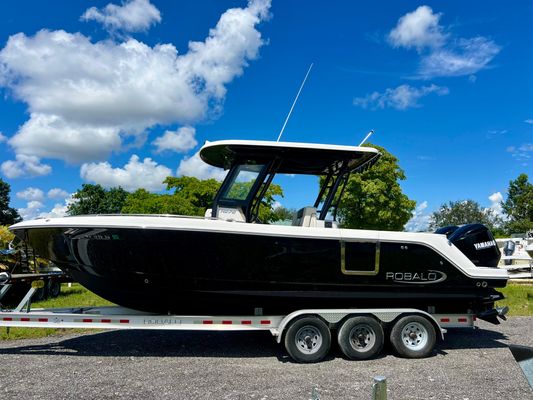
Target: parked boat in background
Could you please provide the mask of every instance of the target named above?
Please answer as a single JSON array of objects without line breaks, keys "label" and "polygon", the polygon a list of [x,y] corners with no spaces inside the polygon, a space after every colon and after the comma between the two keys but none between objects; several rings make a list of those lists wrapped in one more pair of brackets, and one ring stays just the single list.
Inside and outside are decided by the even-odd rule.
[{"label": "parked boat in background", "polygon": [[514,235],[514,237],[508,238],[495,239],[502,254],[498,267],[508,271],[510,279],[533,279],[533,231],[529,231],[524,234]]}]

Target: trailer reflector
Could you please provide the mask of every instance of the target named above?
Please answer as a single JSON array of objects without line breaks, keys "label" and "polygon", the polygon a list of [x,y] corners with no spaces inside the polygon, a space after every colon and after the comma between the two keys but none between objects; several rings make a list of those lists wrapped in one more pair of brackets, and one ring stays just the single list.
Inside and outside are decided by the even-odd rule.
[{"label": "trailer reflector", "polygon": [[233,322],[234,321],[228,320],[223,320],[222,323],[224,325],[231,325]]},{"label": "trailer reflector", "polygon": [[241,324],[244,325],[251,325],[252,323],[252,321],[250,320],[245,320],[241,321]]},{"label": "trailer reflector", "polygon": [[211,320],[203,320],[202,323],[205,324],[213,324],[213,321]]},{"label": "trailer reflector", "polygon": [[119,323],[124,324],[128,324],[130,321],[127,319],[121,319],[120,318]]},{"label": "trailer reflector", "polygon": [[271,323],[271,321],[269,320],[261,320],[260,323],[262,325],[270,325]]}]

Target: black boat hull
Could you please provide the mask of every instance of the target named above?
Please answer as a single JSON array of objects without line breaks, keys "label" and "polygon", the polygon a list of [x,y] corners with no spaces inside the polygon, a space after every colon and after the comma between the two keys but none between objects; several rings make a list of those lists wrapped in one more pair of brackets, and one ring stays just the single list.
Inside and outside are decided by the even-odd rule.
[{"label": "black boat hull", "polygon": [[301,238],[266,235],[248,235],[220,232],[121,228],[50,228],[25,229],[22,236],[39,255],[50,260],[84,286],[104,298],[122,306],[149,312],[183,314],[250,314],[260,307],[264,313],[285,313],[304,308],[331,308],[408,307],[432,310],[436,312],[482,312],[492,308],[494,301],[504,297],[492,288],[505,286],[505,279],[481,280],[468,277],[448,260],[427,246],[408,244],[393,242],[352,241],[346,242],[329,238]]}]

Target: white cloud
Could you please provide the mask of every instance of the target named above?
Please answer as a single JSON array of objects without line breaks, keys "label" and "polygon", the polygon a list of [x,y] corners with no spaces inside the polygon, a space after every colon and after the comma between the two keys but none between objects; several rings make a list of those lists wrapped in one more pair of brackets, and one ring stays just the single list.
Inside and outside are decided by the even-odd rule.
[{"label": "white cloud", "polygon": [[62,189],[58,188],[53,188],[49,190],[47,194],[47,197],[51,199],[64,199],[68,197],[69,196],[68,192]]},{"label": "white cloud", "polygon": [[445,42],[446,36],[443,32],[443,28],[439,24],[439,20],[442,14],[434,14],[432,8],[425,6],[420,6],[414,11],[406,14],[400,18],[395,28],[389,34],[388,39],[394,47],[404,47],[408,48],[415,47],[420,51],[425,47],[439,47]]},{"label": "white cloud", "polygon": [[207,164],[201,159],[198,152],[193,155],[193,156],[182,159],[178,167],[176,174],[179,176],[190,176],[195,177],[201,179],[215,179],[220,181],[224,179],[227,173],[227,172],[220,168],[214,167]]},{"label": "white cloud", "polygon": [[416,48],[420,55],[420,64],[418,72],[419,77],[427,79],[440,76],[458,76],[469,75],[469,81],[474,81],[473,74],[487,67],[491,60],[498,54],[501,49],[495,42],[484,37],[465,38],[455,37],[448,33],[443,33],[447,30],[439,24],[442,14],[436,14],[429,6],[420,6],[415,11],[406,14],[400,18],[395,28],[390,31],[388,38],[393,47]]},{"label": "white cloud", "polygon": [[41,163],[38,157],[34,156],[30,156],[23,154],[16,154],[16,160],[9,160],[2,163],[0,167],[3,174],[8,178],[17,178],[23,176],[41,176],[49,174],[52,170],[51,166]]},{"label": "white cloud", "polygon": [[45,196],[44,197],[44,192],[40,189],[32,187],[29,187],[24,190],[20,192],[17,192],[16,195],[18,198],[23,199],[29,201],[43,201]]},{"label": "white cloud", "polygon": [[533,119],[526,119],[524,122],[528,124],[533,124]]},{"label": "white cloud", "polygon": [[68,208],[68,204],[66,204],[56,203],[52,209],[48,212],[43,212],[38,215],[39,218],[58,218],[63,217],[67,215]]},{"label": "white cloud", "polygon": [[149,191],[161,191],[165,186],[162,181],[167,177],[172,175],[172,171],[163,165],[159,165],[150,158],[146,158],[140,163],[138,155],[132,155],[128,163],[122,168],[114,168],[107,162],[83,164],[80,171],[80,176],[86,181],[94,182],[108,188],[120,186],[128,191],[133,191],[140,188],[143,188]]},{"label": "white cloud", "polygon": [[122,7],[111,3],[107,4],[101,11],[95,7],[88,8],[80,19],[86,21],[93,20],[101,23],[107,30],[112,32],[118,30],[132,32],[145,31],[149,29],[151,25],[161,22],[161,17],[160,12],[155,6],[151,4],[149,0],[132,0],[123,2]]},{"label": "white cloud", "polygon": [[428,86],[424,86],[419,88],[404,84],[395,88],[387,88],[384,93],[374,92],[369,94],[364,97],[358,97],[353,100],[353,104],[362,108],[381,109],[389,107],[401,110],[404,110],[408,108],[419,107],[418,100],[423,97],[428,95],[434,93],[440,96],[449,94],[448,88],[439,86],[432,84]]},{"label": "white cloud", "polygon": [[509,146],[506,150],[511,153],[512,157],[519,161],[523,166],[527,166],[532,156],[533,152],[533,143],[525,143],[517,147],[515,146]]},{"label": "white cloud", "polygon": [[415,232],[419,232],[428,231],[431,217],[431,214],[427,213],[427,209],[428,205],[427,201],[423,201],[425,202],[420,203],[412,213],[412,217],[406,224],[404,228],[407,231]]},{"label": "white cloud", "polygon": [[197,144],[195,137],[195,128],[187,126],[179,128],[177,131],[167,131],[161,136],[155,139],[152,144],[156,146],[156,152],[160,153],[166,150],[174,151],[179,153],[186,152],[194,148]]},{"label": "white cloud", "polygon": [[62,159],[70,163],[77,163],[87,161],[104,159],[109,156],[112,151],[118,151],[121,146],[120,128],[105,126],[97,126],[74,122],[61,116],[42,113],[32,113],[29,120],[25,122],[16,135],[8,142],[18,151],[42,158],[49,158]]},{"label": "white cloud", "polygon": [[440,76],[460,76],[473,74],[480,70],[485,68],[489,63],[500,51],[500,47],[492,41],[482,37],[478,37],[470,39],[459,39],[454,44],[447,48],[442,48],[434,51],[422,58],[419,73],[422,77],[429,78]]},{"label": "white cloud", "polygon": [[68,195],[68,193],[63,203],[56,203],[50,211],[46,212],[42,212],[37,216],[40,218],[56,218],[63,217],[67,215],[68,208],[70,204],[78,200],[73,198],[73,194]]},{"label": "white cloud", "polygon": [[501,204],[503,201],[503,197],[501,193],[502,192],[496,192],[492,194],[487,198],[491,201],[491,204],[488,209],[492,211],[493,215],[494,215],[503,219],[504,215],[503,209]]},{"label": "white cloud", "polygon": [[6,142],[9,139],[6,136],[5,137],[1,131],[0,132],[0,143]]},{"label": "white cloud", "polygon": [[156,125],[180,124],[188,125],[220,113],[226,92],[226,85],[242,74],[249,61],[255,59],[264,42],[256,26],[268,17],[271,0],[251,0],[245,8],[231,8],[222,14],[215,28],[211,29],[207,38],[202,42],[189,42],[188,51],[180,56],[173,44],[159,44],[152,47],[132,38],[120,42],[108,40],[92,43],[90,38],[78,33],[42,30],[31,36],[20,33],[11,36],[0,53],[0,85],[9,88],[16,99],[27,103],[30,117],[9,141],[18,155],[60,159],[74,164],[97,160],[105,160],[111,152],[120,150],[125,140],[132,139],[135,145],[141,145],[146,137],[146,130]]},{"label": "white cloud", "polygon": [[18,211],[21,216],[24,220],[29,220],[37,218],[41,209],[45,206],[44,205],[43,203],[39,201],[34,200],[28,202],[26,207],[24,208],[19,208]]}]

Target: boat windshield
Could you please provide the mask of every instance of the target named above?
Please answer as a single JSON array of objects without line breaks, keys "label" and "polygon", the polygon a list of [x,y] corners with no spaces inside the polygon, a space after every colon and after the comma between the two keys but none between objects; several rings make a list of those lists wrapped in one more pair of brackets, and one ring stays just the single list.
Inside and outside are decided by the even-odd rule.
[{"label": "boat windshield", "polygon": [[242,164],[244,165],[239,165],[230,182],[226,187],[221,197],[226,200],[246,200],[256,180],[264,165],[250,164]]}]

